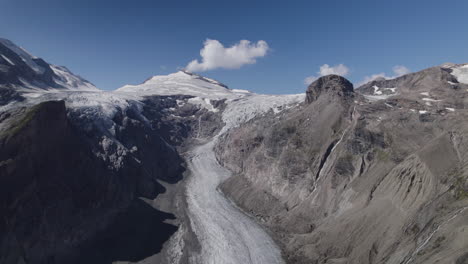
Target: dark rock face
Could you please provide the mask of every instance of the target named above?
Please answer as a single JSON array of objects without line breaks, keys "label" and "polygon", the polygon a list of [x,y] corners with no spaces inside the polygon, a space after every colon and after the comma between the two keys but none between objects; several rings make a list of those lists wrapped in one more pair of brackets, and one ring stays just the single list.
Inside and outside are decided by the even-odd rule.
[{"label": "dark rock face", "polygon": [[317,100],[320,95],[325,94],[329,94],[336,95],[342,97],[347,97],[353,94],[353,84],[345,78],[338,75],[328,75],[319,78],[315,81],[307,88],[306,95],[306,103],[311,103]]},{"label": "dark rock face", "polygon": [[[0,134],[0,263],[84,263],[110,263],[117,260],[127,260],[132,261],[149,256],[158,252],[162,244],[178,227],[162,222],[175,216],[155,210],[137,197],[154,198],[165,189],[157,180],[174,183],[180,180],[183,169],[181,165],[182,161],[174,149],[167,145],[162,138],[130,112],[122,113],[124,117],[115,137],[124,145],[135,146],[133,153],[122,156],[120,167],[114,167],[110,160],[95,157],[95,153],[102,135],[98,130],[83,132],[69,118],[63,101],[48,101],[27,109],[18,109],[9,113],[3,113],[0,123],[2,127]],[[123,229],[132,234],[134,225],[144,229],[128,237],[122,235]],[[139,239],[149,243],[144,247],[128,246]]]},{"label": "dark rock face", "polygon": [[7,104],[12,101],[21,101],[25,99],[16,91],[15,90],[3,87],[0,87],[0,106]]}]

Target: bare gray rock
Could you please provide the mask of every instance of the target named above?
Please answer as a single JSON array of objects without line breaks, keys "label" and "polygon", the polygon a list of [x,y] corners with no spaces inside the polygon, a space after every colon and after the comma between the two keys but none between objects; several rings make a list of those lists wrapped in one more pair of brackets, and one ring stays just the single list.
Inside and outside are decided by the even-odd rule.
[{"label": "bare gray rock", "polygon": [[[269,228],[282,247],[287,263],[438,263],[463,263],[466,259],[467,247],[466,234],[468,219],[468,202],[467,195],[468,133],[466,104],[468,97],[465,89],[455,88],[446,80],[453,80],[448,70],[438,67],[401,77],[394,80],[378,80],[357,90],[363,94],[353,94],[347,83],[335,77],[322,77],[309,87],[307,103],[278,115],[259,118],[228,132],[216,147],[217,159],[236,174],[221,185],[221,189],[240,206]],[[396,88],[382,99],[372,98],[375,91],[374,85],[383,88]]]}]

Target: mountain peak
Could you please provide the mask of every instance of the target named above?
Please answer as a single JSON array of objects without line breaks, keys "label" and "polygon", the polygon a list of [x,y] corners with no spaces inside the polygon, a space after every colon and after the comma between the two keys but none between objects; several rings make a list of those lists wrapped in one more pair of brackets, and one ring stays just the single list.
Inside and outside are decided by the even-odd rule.
[{"label": "mountain peak", "polygon": [[233,96],[236,91],[230,89],[225,85],[213,79],[198,75],[181,69],[180,71],[166,75],[159,75],[153,76],[141,84],[137,85],[126,85],[118,89],[119,92],[135,92],[139,94],[152,95],[179,95],[183,94],[185,95],[200,96],[206,98],[223,98]]},{"label": "mountain peak", "polygon": [[344,96],[351,95],[354,91],[352,83],[345,78],[341,76],[332,74],[333,75],[329,75],[323,76],[318,79],[311,84],[308,88],[306,92],[306,103],[310,103],[318,99],[319,96],[325,93],[330,94],[330,93],[335,95]]}]

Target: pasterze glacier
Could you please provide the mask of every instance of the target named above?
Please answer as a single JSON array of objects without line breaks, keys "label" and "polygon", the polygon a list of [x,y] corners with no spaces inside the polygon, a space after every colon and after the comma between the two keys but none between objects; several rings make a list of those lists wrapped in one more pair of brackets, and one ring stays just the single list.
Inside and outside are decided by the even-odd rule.
[{"label": "pasterze glacier", "polygon": [[233,2],[93,1],[46,1],[4,1],[0,23],[0,264],[408,264],[468,264],[468,67],[466,21],[467,2],[395,1],[278,2],[240,1]]}]

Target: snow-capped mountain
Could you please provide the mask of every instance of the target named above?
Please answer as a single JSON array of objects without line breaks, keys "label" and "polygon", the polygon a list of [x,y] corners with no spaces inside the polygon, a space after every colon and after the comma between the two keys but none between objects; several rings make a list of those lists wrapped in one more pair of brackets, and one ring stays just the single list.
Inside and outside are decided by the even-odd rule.
[{"label": "snow-capped mountain", "polygon": [[97,88],[90,82],[72,73],[65,67],[52,65],[39,58],[32,55],[24,49],[16,45],[9,40],[0,38],[0,87],[6,87],[18,89],[62,90],[64,89],[73,90],[97,90]]},{"label": "snow-capped mountain", "polygon": [[165,75],[153,76],[140,85],[126,85],[116,90],[118,92],[126,92],[137,93],[141,95],[172,95],[181,94],[213,99],[230,99],[244,96],[244,94],[249,93],[249,91],[243,90],[230,89],[225,85],[212,79],[185,71],[179,71],[173,74]]},{"label": "snow-capped mountain", "polygon": [[116,90],[116,92],[141,96],[151,96],[188,95],[194,97],[188,101],[194,105],[199,105],[210,110],[214,109],[211,103],[214,100],[226,100],[227,107],[223,114],[223,120],[226,124],[226,129],[236,126],[253,118],[258,115],[262,115],[271,110],[277,113],[304,100],[306,94],[288,95],[266,95],[253,93],[247,90],[237,89],[230,89],[225,85],[215,80],[185,71],[179,71],[175,73],[163,76],[154,76],[143,83],[139,85],[126,85]]}]

